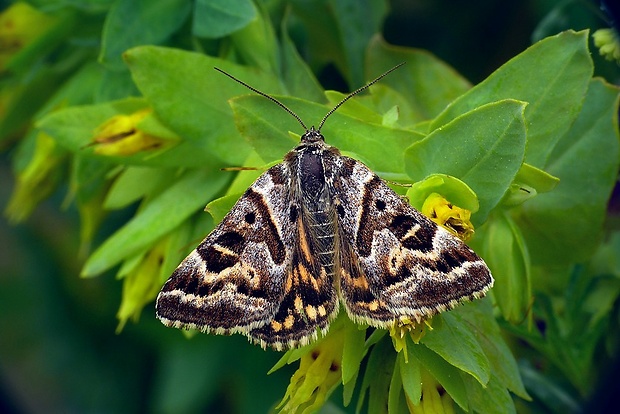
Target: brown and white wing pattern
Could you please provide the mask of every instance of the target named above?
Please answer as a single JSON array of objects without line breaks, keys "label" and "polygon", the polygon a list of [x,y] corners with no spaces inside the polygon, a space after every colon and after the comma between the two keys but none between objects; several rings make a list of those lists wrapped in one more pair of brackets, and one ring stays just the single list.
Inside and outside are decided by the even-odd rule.
[{"label": "brown and white wing pattern", "polygon": [[354,320],[378,327],[389,327],[398,321],[413,320],[420,321],[437,313],[452,308],[461,302],[484,296],[494,282],[487,265],[467,245],[413,208],[391,189],[375,174],[360,162],[347,157],[341,157],[338,161],[339,166],[333,176],[333,191],[337,206],[342,257],[340,275],[340,292],[349,316]]},{"label": "brown and white wing pattern", "polygon": [[297,177],[292,171],[296,166],[296,152],[292,151],[285,162],[273,167],[261,176],[243,195],[224,219],[178,267],[162,289],[157,299],[156,307],[157,317],[167,326],[224,334],[239,333],[246,335],[252,342],[280,350],[304,345],[317,338],[319,332],[327,330],[329,323],[338,313],[338,300],[333,278],[316,259],[318,253],[315,232],[311,231],[303,203],[295,189]]},{"label": "brown and white wing pattern", "polygon": [[243,195],[223,220],[187,258],[181,263],[163,287],[157,299],[156,308],[157,316],[165,325],[179,328],[196,329],[206,332],[212,331],[219,334],[240,333],[250,336],[250,332],[270,322],[279,309],[285,295],[285,282],[291,269],[292,252],[290,247],[296,237],[289,220],[290,193],[288,189],[289,172],[284,164],[278,164],[260,176],[257,180]]}]

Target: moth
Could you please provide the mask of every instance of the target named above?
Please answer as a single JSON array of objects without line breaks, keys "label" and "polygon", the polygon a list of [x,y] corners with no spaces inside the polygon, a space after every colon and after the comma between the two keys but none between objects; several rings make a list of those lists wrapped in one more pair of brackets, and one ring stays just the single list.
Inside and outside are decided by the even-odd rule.
[{"label": "moth", "polygon": [[264,172],[245,192],[222,221],[177,268],[161,290],[156,301],[156,316],[167,326],[223,334],[241,333],[254,343],[279,350],[303,346],[325,334],[342,306],[352,321],[379,328],[389,328],[402,321],[421,321],[465,301],[481,298],[494,283],[487,265],[466,244],[410,206],[380,178],[361,162],[340,154],[338,149],[327,144],[320,131],[327,118],[346,101],[396,69],[398,65],[349,95],[326,114],[317,128],[308,129],[299,117],[279,101],[221,70],[216,69],[255,92],[268,98],[296,118],[305,131],[298,146],[284,156],[283,161]]}]

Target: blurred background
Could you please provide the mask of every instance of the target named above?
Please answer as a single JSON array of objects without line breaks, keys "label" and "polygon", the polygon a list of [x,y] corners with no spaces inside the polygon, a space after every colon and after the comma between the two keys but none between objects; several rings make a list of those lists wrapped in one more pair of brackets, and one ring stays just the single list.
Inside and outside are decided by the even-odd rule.
[{"label": "blurred background", "polygon": [[[84,258],[79,257],[79,219],[73,207],[65,207],[66,187],[61,186],[37,208],[28,220],[13,226],[4,219],[0,219],[0,413],[107,413],[174,412],[237,413],[266,412],[282,397],[295,366],[283,368],[267,377],[266,373],[281,355],[252,346],[241,336],[226,337],[198,335],[189,340],[177,330],[166,328],[155,319],[153,306],[146,306],[138,324],[128,323],[118,335],[116,313],[121,299],[121,285],[112,273],[88,280],[78,277]],[[426,49],[444,60],[475,84],[537,40],[565,29],[600,28],[608,25],[597,1],[532,0],[513,2],[490,0],[471,2],[455,0],[389,0],[389,13],[383,25],[383,34],[388,43]],[[5,145],[0,154],[0,206],[6,206],[15,184],[11,165],[12,147]],[[591,45],[597,73],[615,84],[620,80],[617,64],[603,60]],[[96,241],[101,241],[132,215],[133,211],[122,211],[106,218]],[[347,87],[335,71],[327,67],[318,76],[324,87],[343,90]],[[100,0],[90,22],[102,22],[110,1]],[[543,404],[520,405],[525,412],[552,412]],[[0,2],[0,11],[9,6],[11,2]],[[339,408],[327,407],[324,412],[338,412]],[[340,393],[336,392],[332,398],[337,401]],[[581,408],[592,402],[581,401]],[[600,393],[609,391],[602,386]]]}]

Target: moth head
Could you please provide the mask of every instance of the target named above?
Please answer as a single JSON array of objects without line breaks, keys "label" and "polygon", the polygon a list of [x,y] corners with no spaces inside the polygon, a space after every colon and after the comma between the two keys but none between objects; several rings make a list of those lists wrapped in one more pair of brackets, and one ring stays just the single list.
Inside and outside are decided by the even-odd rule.
[{"label": "moth head", "polygon": [[313,125],[310,130],[308,130],[302,135],[301,140],[302,143],[312,143],[322,141],[324,142],[324,137]]}]

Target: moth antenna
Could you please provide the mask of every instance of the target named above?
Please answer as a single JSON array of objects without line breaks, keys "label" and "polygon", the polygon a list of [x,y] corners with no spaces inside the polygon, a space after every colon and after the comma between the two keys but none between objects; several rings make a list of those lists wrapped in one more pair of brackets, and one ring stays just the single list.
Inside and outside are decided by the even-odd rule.
[{"label": "moth antenna", "polygon": [[221,69],[214,67],[214,69],[222,73],[238,83],[244,86],[254,92],[267,98],[282,108],[296,119],[301,125],[306,132],[308,129],[299,116],[296,114],[277,99],[255,88],[243,81],[237,78]]},{"label": "moth antenna", "polygon": [[320,123],[317,131],[320,131],[326,120],[329,116],[333,113],[348,100],[354,96],[365,90],[392,72],[405,64],[407,62],[401,62],[401,63],[388,70],[376,78],[365,85],[354,91],[349,94],[343,99],[326,114]]}]

